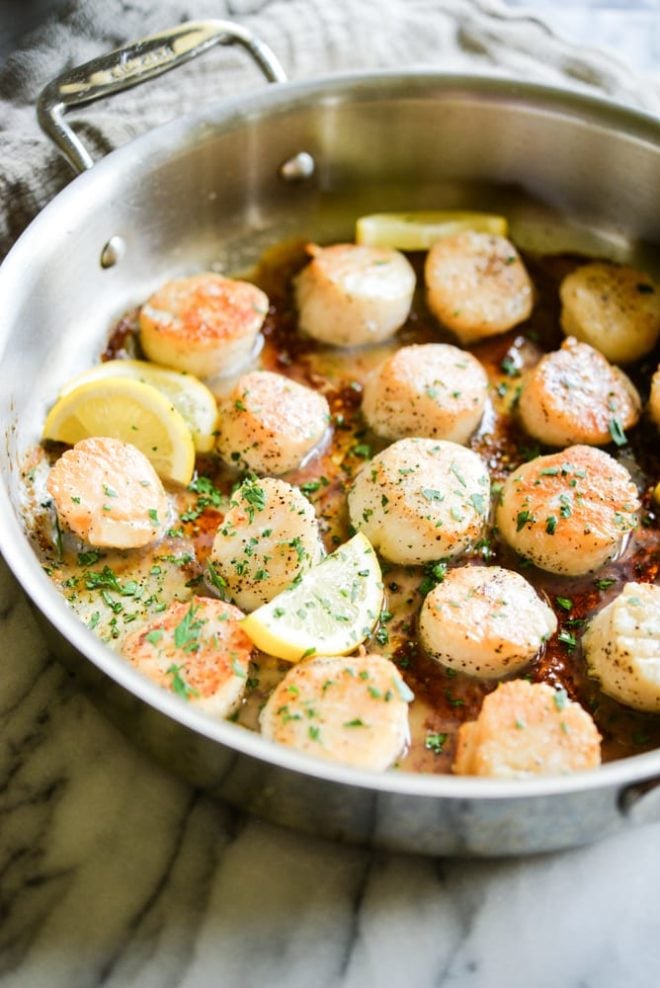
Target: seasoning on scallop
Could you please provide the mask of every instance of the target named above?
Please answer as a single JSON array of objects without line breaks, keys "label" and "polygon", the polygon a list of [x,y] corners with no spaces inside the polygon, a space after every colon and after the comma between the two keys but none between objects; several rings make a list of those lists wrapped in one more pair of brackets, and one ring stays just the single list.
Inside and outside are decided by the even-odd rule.
[{"label": "seasoning on scallop", "polygon": [[551,455],[538,457],[522,465],[508,477],[502,489],[496,520],[501,535],[516,552],[544,570],[569,576],[582,575],[596,570],[620,554],[630,533],[637,527],[640,504],[636,487],[627,469],[606,453],[593,447],[577,445]]},{"label": "seasoning on scallop", "polygon": [[305,572],[321,561],[323,550],[318,524],[313,507],[299,489],[279,479],[267,478],[260,480],[247,478],[232,496],[230,507],[217,531],[211,553],[211,560],[223,579],[232,598],[243,610],[250,611],[269,601]]},{"label": "seasoning on scallop", "polygon": [[190,601],[175,603],[127,636],[122,647],[122,653],[132,666],[161,686],[216,718],[227,718],[237,709],[245,690],[252,644],[239,625],[244,613],[232,605],[216,599],[194,596]]},{"label": "seasoning on scallop", "polygon": [[581,266],[564,278],[560,287],[560,296],[562,305],[561,324],[564,333],[592,345],[613,363],[632,363],[652,350],[660,335],[660,295],[649,276],[630,267],[600,261]]},{"label": "seasoning on scallop", "polygon": [[555,690],[545,683],[530,683],[526,680],[514,680],[501,685],[484,699],[478,718],[461,726],[458,733],[458,744],[453,769],[455,774],[507,779],[522,779],[542,775],[562,775],[598,767],[601,760],[600,735],[591,717],[577,702],[569,700],[564,689]]},{"label": "seasoning on scallop", "polygon": [[504,237],[469,231],[465,231],[438,240],[428,253],[425,268],[425,278],[428,306],[439,321],[456,335],[461,343],[467,344],[505,332],[527,319],[531,313],[533,305],[533,287],[520,256],[511,242]]},{"label": "seasoning on scallop", "polygon": [[326,760],[338,762],[359,768],[383,771],[391,766],[404,751],[409,741],[408,704],[414,696],[391,661],[378,654],[345,657],[332,656],[307,659],[292,668],[272,693],[261,714],[261,731],[266,738]]},{"label": "seasoning on scallop", "polygon": [[147,357],[157,363],[204,378],[235,373],[248,361],[268,310],[268,297],[253,284],[210,273],[168,281],[150,297],[140,310],[140,342]]},{"label": "seasoning on scallop", "polygon": [[519,402],[519,411],[526,432],[549,446],[563,446],[579,443],[594,445],[606,444],[614,440],[620,443],[624,432],[638,422],[641,410],[641,399],[634,385],[623,371],[609,363],[602,353],[570,336],[563,343],[560,350],[545,355],[526,376]]},{"label": "seasoning on scallop", "polygon": [[363,393],[362,410],[369,425],[378,434],[388,439],[398,439],[411,436],[444,439],[459,443],[466,443],[481,421],[487,398],[489,380],[480,362],[468,352],[447,344],[424,344],[403,347],[386,359],[367,380]]},{"label": "seasoning on scallop", "polygon": [[482,534],[490,507],[490,481],[486,467],[477,454],[455,443],[439,440],[408,438],[394,443],[363,466],[354,481],[348,495],[349,514],[353,526],[364,533],[379,553],[389,561],[406,565],[420,564],[439,559],[459,556],[473,545]]},{"label": "seasoning on scallop", "polygon": [[324,248],[309,244],[310,261],[295,280],[296,300],[299,312],[299,326],[303,332],[326,344],[342,347],[382,342],[390,337],[403,325],[410,311],[415,285],[415,273],[404,255],[393,249],[349,244],[337,244]]},{"label": "seasoning on scallop", "polygon": [[422,646],[432,657],[448,668],[484,678],[498,678],[519,671],[537,655],[557,627],[557,620],[552,610],[520,574],[495,566],[465,566],[450,570],[443,581],[428,594],[422,607],[419,620],[419,635]]},{"label": "seasoning on scallop", "polygon": [[240,377],[227,397],[221,408],[218,442],[219,453],[225,462],[263,474],[282,474],[299,466],[327,434],[330,418],[330,410],[325,397],[309,388],[283,376],[269,371],[254,371]]},{"label": "seasoning on scallop", "polygon": [[86,543],[94,547],[128,549],[143,547],[161,538],[168,523],[169,507],[164,488],[152,465],[138,449],[127,443],[108,437],[94,437],[82,440],[61,456],[50,471],[46,484],[55,506],[58,517],[72,532]]},{"label": "seasoning on scallop", "polygon": [[653,713],[660,713],[660,587],[652,584],[626,583],[622,592],[591,620],[583,638],[584,653],[590,674],[599,680],[602,691],[626,706]]}]

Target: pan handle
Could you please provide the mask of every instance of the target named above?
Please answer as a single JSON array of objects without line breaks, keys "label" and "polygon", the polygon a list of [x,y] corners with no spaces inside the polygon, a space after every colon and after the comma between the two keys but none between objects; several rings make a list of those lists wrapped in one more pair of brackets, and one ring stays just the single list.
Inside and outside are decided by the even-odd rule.
[{"label": "pan handle", "polygon": [[233,22],[212,19],[203,21],[190,21],[122,47],[63,73],[44,87],[37,101],[37,114],[40,125],[76,172],[80,173],[92,167],[94,162],[87,148],[65,120],[64,115],[69,108],[88,104],[131,88],[187,62],[217,44],[239,44],[249,52],[269,82],[286,82],[285,72],[270,48],[248,29]]}]

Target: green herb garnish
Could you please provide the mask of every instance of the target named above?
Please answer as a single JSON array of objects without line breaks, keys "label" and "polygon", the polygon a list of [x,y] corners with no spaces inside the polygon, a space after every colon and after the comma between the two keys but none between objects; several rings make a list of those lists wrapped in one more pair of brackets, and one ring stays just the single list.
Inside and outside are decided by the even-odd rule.
[{"label": "green herb garnish", "polygon": [[446,733],[432,732],[427,732],[424,744],[425,748],[437,755],[443,752],[444,745],[448,736]]}]

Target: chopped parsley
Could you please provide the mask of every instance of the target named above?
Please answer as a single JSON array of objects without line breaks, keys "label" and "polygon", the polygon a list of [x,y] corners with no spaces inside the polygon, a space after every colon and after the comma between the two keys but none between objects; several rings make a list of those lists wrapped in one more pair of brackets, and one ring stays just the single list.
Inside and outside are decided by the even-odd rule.
[{"label": "chopped parsley", "polygon": [[361,458],[365,459],[369,459],[371,456],[371,446],[367,444],[361,443],[353,446],[350,452],[354,455]]},{"label": "chopped parsley", "polygon": [[614,443],[618,446],[626,445],[628,441],[622,426],[620,419],[616,416],[615,416],[610,419],[608,426],[610,435]]},{"label": "chopped parsley", "polygon": [[93,549],[93,550],[84,551],[77,554],[77,561],[80,566],[90,566],[96,563],[102,558],[103,554],[98,550]]},{"label": "chopped parsley", "polygon": [[252,523],[256,512],[264,510],[266,503],[266,493],[255,475],[250,475],[245,479],[237,492],[247,504],[247,512],[250,523]]},{"label": "chopped parsley", "polygon": [[329,482],[325,476],[323,476],[315,480],[308,481],[300,485],[300,490],[306,495],[308,495],[317,492],[322,486],[325,487],[329,485]]},{"label": "chopped parsley", "polygon": [[419,589],[420,594],[425,595],[429,593],[435,586],[443,582],[447,572],[447,563],[441,562],[427,564],[424,569],[424,576],[420,584]]},{"label": "chopped parsley", "polygon": [[191,652],[198,651],[200,646],[199,635],[204,622],[195,618],[200,606],[191,604],[181,621],[174,629],[174,641],[175,647],[181,649],[185,652]]},{"label": "chopped parsley", "polygon": [[560,505],[560,513],[561,517],[566,518],[570,517],[572,513],[572,508],[570,499],[569,495],[565,494],[561,494],[559,497]]},{"label": "chopped parsley", "polygon": [[92,571],[87,574],[85,580],[86,589],[111,590],[126,596],[134,596],[139,585],[133,580],[128,581],[122,585],[119,582],[115,573],[109,566],[105,565],[101,571]]},{"label": "chopped parsley", "polygon": [[384,646],[389,643],[389,633],[386,627],[380,625],[376,631],[374,635],[375,640],[379,645]]},{"label": "chopped parsley", "polygon": [[500,363],[500,368],[507,376],[514,377],[519,377],[521,373],[514,357],[507,353]]},{"label": "chopped parsley", "polygon": [[572,651],[576,648],[577,642],[575,635],[563,628],[558,635],[558,640],[564,644],[565,644],[568,650]]},{"label": "chopped parsley", "polygon": [[441,754],[448,736],[446,733],[432,732],[427,732],[424,744],[425,748],[437,755]]},{"label": "chopped parsley", "polygon": [[453,461],[450,467],[450,471],[456,478],[463,487],[467,486],[466,482],[455,463]]},{"label": "chopped parsley", "polygon": [[428,488],[424,488],[421,493],[426,500],[430,502],[441,502],[445,500],[445,495],[441,491],[434,489]]},{"label": "chopped parsley", "polygon": [[192,688],[186,683],[181,674],[182,665],[171,664],[166,671],[168,675],[172,675],[172,680],[171,684],[173,692],[185,700],[189,700],[191,696],[199,696],[198,691]]},{"label": "chopped parsley", "polygon": [[219,491],[208,477],[200,475],[195,478],[188,486],[187,490],[197,495],[196,503],[195,507],[184,513],[180,516],[182,521],[193,521],[197,519],[208,506],[219,510],[223,505],[224,500],[221,491]]}]

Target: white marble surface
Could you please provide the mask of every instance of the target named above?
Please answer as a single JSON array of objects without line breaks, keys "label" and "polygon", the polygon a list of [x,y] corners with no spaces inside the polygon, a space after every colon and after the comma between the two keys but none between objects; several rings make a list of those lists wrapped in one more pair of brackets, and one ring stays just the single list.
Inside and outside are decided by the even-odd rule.
[{"label": "white marble surface", "polygon": [[[45,649],[23,597],[2,568],[0,572],[0,624],[3,642],[0,684],[0,984],[5,988],[167,988],[257,988],[341,988],[458,986],[462,988],[643,988],[660,983],[660,853],[660,824],[639,828],[589,848],[521,860],[455,861],[398,856],[335,845],[289,833],[217,804],[156,768],[102,719]],[[606,42],[624,38],[628,14],[611,3],[606,11],[618,19]],[[599,42],[595,10],[580,27],[575,39]],[[644,71],[657,73],[658,65],[648,58],[654,42],[644,49]],[[642,0],[635,5],[642,14],[658,14],[657,4]]]},{"label": "white marble surface", "polygon": [[0,707],[0,984],[5,988],[168,988],[299,988],[332,988],[464,986],[470,988],[647,988],[657,983],[660,967],[657,920],[660,903],[660,825],[648,826],[584,849],[517,860],[463,861],[398,856],[317,841],[260,822],[212,801],[157,769],[99,716],[42,646],[23,597],[3,572],[0,584],[0,612],[5,640],[12,643],[4,655]]}]

